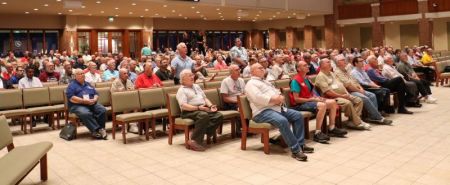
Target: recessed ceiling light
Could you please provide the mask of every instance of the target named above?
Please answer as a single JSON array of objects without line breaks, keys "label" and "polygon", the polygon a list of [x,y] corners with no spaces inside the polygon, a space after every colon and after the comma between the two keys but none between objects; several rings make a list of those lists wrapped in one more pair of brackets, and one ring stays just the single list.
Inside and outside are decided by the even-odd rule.
[{"label": "recessed ceiling light", "polygon": [[296,15],[295,11],[293,14],[292,12],[292,15]]},{"label": "recessed ceiling light", "polygon": [[277,16],[275,15],[271,16],[274,18]]},{"label": "recessed ceiling light", "polygon": [[88,14],[88,16],[92,16],[92,14]]},{"label": "recessed ceiling light", "polygon": [[205,18],[202,19],[207,20],[206,16]]},{"label": "recessed ceiling light", "polygon": [[81,6],[82,9],[83,7],[83,9],[87,7],[85,6]]},{"label": "recessed ceiling light", "polygon": [[220,11],[220,8],[215,9],[218,11]]},{"label": "recessed ceiling light", "polygon": [[168,5],[163,5],[164,8],[168,7],[166,6]]},{"label": "recessed ceiling light", "polygon": [[61,0],[56,0],[57,2],[61,2]]},{"label": "recessed ceiling light", "polygon": [[222,18],[221,21],[224,21],[226,19]]},{"label": "recessed ceiling light", "polygon": [[6,5],[8,3],[6,2],[2,2],[2,5]]},{"label": "recessed ceiling light", "polygon": [[259,14],[255,15],[259,17],[260,15]]},{"label": "recessed ceiling light", "polygon": [[155,13],[155,16],[159,16],[159,14],[157,13]]},{"label": "recessed ceiling light", "polygon": [[70,9],[67,11],[71,12],[74,11]]},{"label": "recessed ceiling light", "polygon": [[197,11],[195,12],[198,14],[201,12]]},{"label": "recessed ceiling light", "polygon": [[221,18],[223,18],[222,14],[220,17]]},{"label": "recessed ceiling light", "polygon": [[120,8],[117,7],[114,9],[118,10]]},{"label": "recessed ceiling light", "polygon": [[133,6],[134,6],[137,4],[135,3],[130,4]]},{"label": "recessed ceiling light", "polygon": [[118,17],[120,15],[115,15],[115,17]]},{"label": "recessed ceiling light", "polygon": [[276,12],[276,14],[280,14],[280,12]]},{"label": "recessed ceiling light", "polygon": [[29,12],[25,12],[25,14],[29,14]]},{"label": "recessed ceiling light", "polygon": [[133,14],[133,12],[129,12],[129,14]]},{"label": "recessed ceiling light", "polygon": [[269,18],[269,20],[272,20],[272,18]]},{"label": "recessed ceiling light", "polygon": [[36,8],[32,10],[37,11],[40,10]]},{"label": "recessed ceiling light", "polygon": [[145,17],[141,15],[140,17],[142,18]]},{"label": "recessed ceiling light", "polygon": [[286,17],[289,19],[292,17],[290,16]]},{"label": "recessed ceiling light", "polygon": [[223,13],[219,12],[217,13],[220,15]]},{"label": "recessed ceiling light", "polygon": [[184,17],[184,19],[188,19],[188,17]]},{"label": "recessed ceiling light", "polygon": [[149,11],[149,9],[145,9],[145,11]]},{"label": "recessed ceiling light", "polygon": [[311,16],[312,15],[308,13],[307,16]]},{"label": "recessed ceiling light", "polygon": [[179,14],[177,15],[181,17],[182,15],[183,14]]},{"label": "recessed ceiling light", "polygon": [[165,19],[168,17],[164,16],[161,18]]},{"label": "recessed ceiling light", "polygon": [[195,6],[192,6],[191,9],[195,9]]},{"label": "recessed ceiling light", "polygon": [[242,10],[240,9],[238,9],[238,12],[242,12]]},{"label": "recessed ceiling light", "polygon": [[252,20],[254,22],[257,20]]},{"label": "recessed ceiling light", "polygon": [[[48,7],[49,5],[48,4],[44,4],[43,6]],[[2,4],[3,4],[3,3],[2,2]]]},{"label": "recessed ceiling light", "polygon": [[104,12],[105,11],[101,11],[99,12],[103,14]]},{"label": "recessed ceiling light", "polygon": [[100,1],[96,1],[97,4],[100,4],[102,2]]},{"label": "recessed ceiling light", "polygon": [[242,17],[237,17],[239,19]]},{"label": "recessed ceiling light", "polygon": [[173,13],[174,13],[177,11],[175,10],[170,11]]},{"label": "recessed ceiling light", "polygon": [[58,15],[62,15],[63,14],[59,12]]}]

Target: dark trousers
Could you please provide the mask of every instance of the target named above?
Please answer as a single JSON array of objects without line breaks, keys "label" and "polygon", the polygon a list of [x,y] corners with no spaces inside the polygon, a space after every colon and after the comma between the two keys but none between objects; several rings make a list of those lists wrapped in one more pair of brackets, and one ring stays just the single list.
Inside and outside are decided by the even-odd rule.
[{"label": "dark trousers", "polygon": [[392,92],[396,92],[397,94],[398,99],[399,103],[399,110],[405,108],[406,91],[406,87],[405,83],[401,77],[397,77],[392,79],[391,79],[384,82],[380,83],[381,86],[388,89]]},{"label": "dark trousers", "polygon": [[76,114],[87,128],[89,129],[92,134],[100,129],[105,128],[106,116],[106,110],[104,106],[98,103],[96,103],[96,104],[88,106],[84,105],[72,105],[70,109],[70,112]]},{"label": "dark trousers", "polygon": [[[233,103],[226,103],[224,102],[223,106],[223,110],[236,110],[237,112],[238,108],[238,105]],[[242,127],[241,122],[240,118],[239,116],[236,120],[236,133],[241,133],[241,128],[242,130],[241,125]]]},{"label": "dark trousers", "polygon": [[180,83],[180,79],[175,77],[174,79],[174,83],[175,85],[179,85]]},{"label": "dark trousers", "polygon": [[435,77],[435,70],[429,67],[415,67],[413,68],[415,72],[421,72],[425,75],[425,79],[430,82],[433,81],[434,81]]},{"label": "dark trousers", "polygon": [[194,111],[193,111],[183,111],[180,116],[184,119],[188,118],[194,120],[194,127],[195,127],[191,136],[191,139],[195,141],[199,144],[203,143],[205,133],[208,136],[213,136],[214,132],[216,132],[217,127],[222,123],[223,123],[223,116],[221,113],[217,112]]},{"label": "dark trousers", "polygon": [[380,111],[386,111],[389,106],[390,98],[390,90],[386,88],[382,87],[384,88],[365,88],[365,90],[371,92],[375,94],[377,99],[378,109]]},{"label": "dark trousers", "polygon": [[411,81],[415,83],[422,97],[423,96],[431,95],[430,82],[427,81],[422,79],[419,80],[415,79],[411,79],[408,81]]}]

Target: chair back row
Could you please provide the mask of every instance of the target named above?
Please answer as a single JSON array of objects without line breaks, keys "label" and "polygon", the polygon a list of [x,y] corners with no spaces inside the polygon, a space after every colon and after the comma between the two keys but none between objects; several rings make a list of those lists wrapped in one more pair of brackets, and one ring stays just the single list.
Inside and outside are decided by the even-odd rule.
[{"label": "chair back row", "polygon": [[121,112],[137,110],[158,109],[159,108],[165,107],[166,103],[166,99],[163,97],[167,94],[176,92],[180,86],[173,86],[171,87],[158,88],[148,89],[143,89],[128,91],[119,92],[115,92],[111,93],[110,98],[111,100],[112,110],[114,113]]},{"label": "chair back row", "polygon": [[61,104],[64,102],[63,91],[68,86],[64,85],[55,86],[35,88],[19,89],[12,89],[0,91],[0,110],[12,109],[16,109],[40,106],[44,106]]}]

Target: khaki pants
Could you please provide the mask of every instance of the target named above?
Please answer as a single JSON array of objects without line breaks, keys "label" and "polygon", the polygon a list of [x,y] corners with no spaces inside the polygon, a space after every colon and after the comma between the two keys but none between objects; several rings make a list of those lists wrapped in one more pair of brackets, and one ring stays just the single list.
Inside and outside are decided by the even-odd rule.
[{"label": "khaki pants", "polygon": [[349,117],[350,121],[356,125],[356,126],[362,123],[361,119],[360,117],[362,112],[363,106],[363,102],[359,97],[353,96],[351,97],[353,97],[352,101],[342,98],[338,98],[336,99],[338,104],[342,110],[344,112],[345,116]]}]

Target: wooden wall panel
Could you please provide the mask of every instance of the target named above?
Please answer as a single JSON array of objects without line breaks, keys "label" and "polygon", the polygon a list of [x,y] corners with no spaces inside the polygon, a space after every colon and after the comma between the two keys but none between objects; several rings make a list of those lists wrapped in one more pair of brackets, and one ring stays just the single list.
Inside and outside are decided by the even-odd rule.
[{"label": "wooden wall panel", "polygon": [[380,4],[380,16],[386,16],[399,15],[410,14],[414,14],[418,13],[418,1],[416,0],[383,0]]},{"label": "wooden wall panel", "polygon": [[[428,8],[429,12],[437,12],[446,11],[450,11],[450,1],[448,0],[428,0]],[[437,6],[435,7],[433,6],[434,2]]]},{"label": "wooden wall panel", "polygon": [[363,18],[372,17],[372,11],[371,4],[365,3],[367,4],[355,4],[341,5],[338,7],[339,15],[339,20],[344,19]]}]

